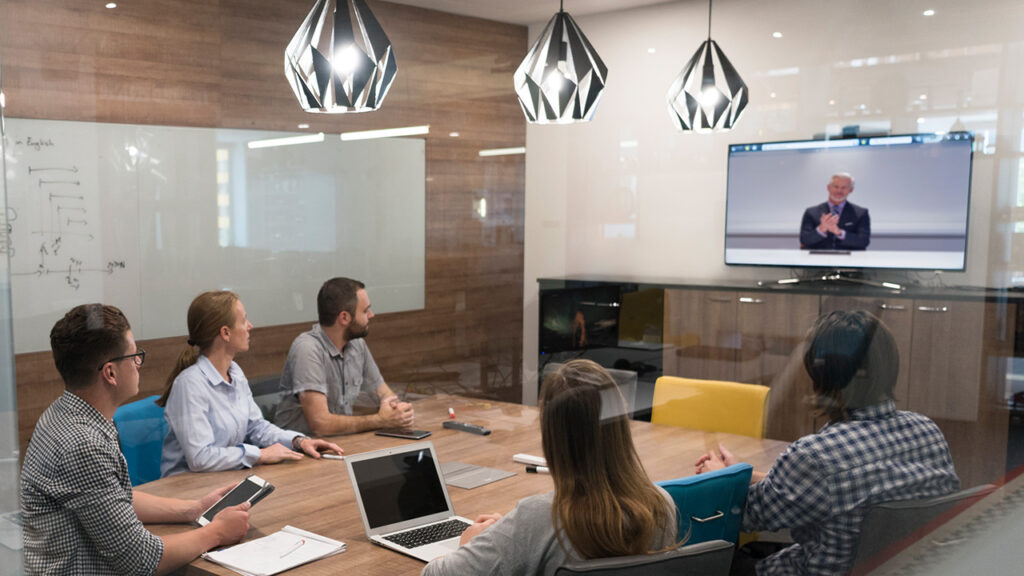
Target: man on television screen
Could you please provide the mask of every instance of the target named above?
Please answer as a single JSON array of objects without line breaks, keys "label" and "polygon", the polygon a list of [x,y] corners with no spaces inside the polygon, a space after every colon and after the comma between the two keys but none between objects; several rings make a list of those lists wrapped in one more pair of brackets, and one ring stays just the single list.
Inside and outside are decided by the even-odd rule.
[{"label": "man on television screen", "polygon": [[870,219],[868,209],[846,201],[854,188],[854,179],[849,173],[837,173],[832,176],[827,188],[829,197],[826,202],[807,208],[803,214],[800,237],[801,249],[820,250],[864,250],[870,242]]}]

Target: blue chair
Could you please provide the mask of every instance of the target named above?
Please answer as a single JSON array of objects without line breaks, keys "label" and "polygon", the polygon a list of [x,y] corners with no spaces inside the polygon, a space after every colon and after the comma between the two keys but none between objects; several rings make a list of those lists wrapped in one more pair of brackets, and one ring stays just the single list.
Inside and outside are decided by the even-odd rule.
[{"label": "blue chair", "polygon": [[739,463],[717,471],[656,483],[670,494],[677,506],[678,536],[680,540],[688,536],[687,545],[721,539],[736,544],[744,510],[753,467],[745,463]]},{"label": "blue chair", "polygon": [[163,442],[168,430],[168,426],[164,417],[164,408],[154,402],[160,397],[155,395],[119,407],[116,411],[113,419],[119,435],[121,448],[126,460],[132,486],[152,481],[160,478],[160,468]]}]

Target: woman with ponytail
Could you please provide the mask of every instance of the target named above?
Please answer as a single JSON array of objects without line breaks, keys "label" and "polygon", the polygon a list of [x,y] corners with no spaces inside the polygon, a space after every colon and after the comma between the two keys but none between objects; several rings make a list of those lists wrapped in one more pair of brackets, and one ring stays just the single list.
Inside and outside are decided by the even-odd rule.
[{"label": "woman with ponytail", "polygon": [[[555,492],[522,499],[513,511],[503,517],[494,514],[481,516],[462,535],[459,550],[430,562],[423,570],[424,576],[495,573],[498,566],[505,575],[551,575],[560,565],[577,560],[644,554],[676,546],[675,506],[670,496],[649,480],[635,451],[621,393],[608,372],[590,360],[573,360],[546,378],[542,386],[540,402],[543,452],[554,483]],[[611,404],[604,412],[613,416],[602,418],[602,402]]]},{"label": "woman with ponytail", "polygon": [[234,469],[303,458],[303,453],[320,458],[320,451],[343,452],[337,445],[324,440],[307,438],[298,432],[283,430],[265,420],[254,401],[246,378],[233,356],[249,349],[249,333],[252,327],[247,319],[244,306],[235,294],[229,291],[212,291],[199,294],[191,304],[187,314],[188,341],[166,383],[165,390],[158,402],[164,408],[169,431],[164,441],[161,468],[162,477],[187,471],[202,472]]}]

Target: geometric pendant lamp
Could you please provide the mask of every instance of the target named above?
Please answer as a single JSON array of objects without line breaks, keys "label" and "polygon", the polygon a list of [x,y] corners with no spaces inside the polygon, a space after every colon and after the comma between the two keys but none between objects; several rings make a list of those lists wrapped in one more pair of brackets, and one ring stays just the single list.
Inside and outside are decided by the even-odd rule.
[{"label": "geometric pendant lamp", "polygon": [[360,112],[376,110],[382,103],[394,79],[397,69],[394,51],[390,41],[364,0],[318,0],[288,45],[285,52],[285,74],[299,102],[306,111],[330,113]]},{"label": "geometric pendant lamp", "polygon": [[709,0],[708,38],[701,45],[672,84],[667,95],[669,112],[675,125],[682,131],[707,132],[731,129],[748,104],[749,96],[748,88],[730,62],[710,35],[711,21],[711,0]]},{"label": "geometric pendant lamp", "polygon": [[571,16],[560,7],[559,12],[553,16],[514,74],[514,87],[527,121],[538,124],[563,124],[588,121],[592,119],[606,82],[607,68]]}]

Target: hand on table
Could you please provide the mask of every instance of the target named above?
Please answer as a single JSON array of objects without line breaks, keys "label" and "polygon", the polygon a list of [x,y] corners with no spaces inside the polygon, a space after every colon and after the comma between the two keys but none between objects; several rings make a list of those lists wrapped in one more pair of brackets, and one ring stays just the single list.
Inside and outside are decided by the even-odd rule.
[{"label": "hand on table", "polygon": [[460,546],[464,545],[500,519],[502,515],[495,513],[478,515],[473,524],[466,529],[462,534],[459,541]]},{"label": "hand on table", "polygon": [[381,419],[384,427],[409,428],[414,424],[414,411],[411,403],[399,401],[397,396],[392,395],[381,400],[380,408],[378,415]]},{"label": "hand on table", "polygon": [[276,443],[261,449],[259,458],[256,464],[273,464],[288,460],[299,460],[303,458],[303,455],[290,449],[279,443]]},{"label": "hand on table", "polygon": [[343,449],[336,444],[323,439],[315,438],[304,438],[300,443],[300,447],[304,453],[316,459],[321,459],[321,452],[328,452],[340,456],[344,454]]},{"label": "hand on table", "polygon": [[718,451],[712,450],[700,457],[695,463],[695,473],[699,474],[721,469],[736,463],[737,459],[720,443]]}]

